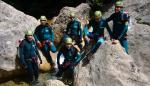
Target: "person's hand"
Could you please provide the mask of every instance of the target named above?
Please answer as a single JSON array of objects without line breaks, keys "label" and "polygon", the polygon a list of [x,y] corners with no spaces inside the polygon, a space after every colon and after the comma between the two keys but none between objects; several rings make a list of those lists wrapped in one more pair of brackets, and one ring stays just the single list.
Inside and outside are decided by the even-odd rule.
[{"label": "person's hand", "polygon": [[52,46],[53,44],[50,40],[49,42],[49,46]]},{"label": "person's hand", "polygon": [[118,40],[114,39],[112,40],[112,44],[117,44],[118,42]]},{"label": "person's hand", "polygon": [[42,45],[40,41],[38,41],[36,42],[38,47],[41,48],[42,48]]},{"label": "person's hand", "polygon": [[89,42],[90,41],[90,37],[89,39],[86,35],[85,40]]},{"label": "person's hand", "polygon": [[78,51],[79,53],[80,51],[80,47],[79,49],[78,45],[73,45]]}]

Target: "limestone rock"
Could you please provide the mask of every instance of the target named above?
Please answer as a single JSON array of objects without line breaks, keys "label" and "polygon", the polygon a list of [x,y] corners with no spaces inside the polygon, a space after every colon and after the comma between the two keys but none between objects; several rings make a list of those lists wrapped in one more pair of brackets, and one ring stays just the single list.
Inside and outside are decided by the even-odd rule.
[{"label": "limestone rock", "polygon": [[16,60],[17,47],[16,49],[17,45],[18,46],[17,42],[18,40],[23,38],[24,36],[24,31],[29,28],[30,28],[34,29],[37,24],[37,20],[34,18],[25,14],[24,13],[17,10],[11,6],[0,0],[0,41],[1,39],[0,44],[0,70],[4,71],[8,71],[6,72],[0,72],[0,79],[4,76],[10,75],[7,72],[16,70],[17,69]]}]

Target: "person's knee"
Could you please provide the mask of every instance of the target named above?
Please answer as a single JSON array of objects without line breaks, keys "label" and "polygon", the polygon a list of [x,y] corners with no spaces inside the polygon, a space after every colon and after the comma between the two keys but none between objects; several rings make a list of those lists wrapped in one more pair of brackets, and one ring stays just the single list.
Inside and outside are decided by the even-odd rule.
[{"label": "person's knee", "polygon": [[54,44],[52,44],[51,46],[51,50],[54,54],[56,52],[56,48]]},{"label": "person's knee", "polygon": [[97,42],[99,44],[105,43],[103,42],[105,41],[104,38],[99,38]]}]

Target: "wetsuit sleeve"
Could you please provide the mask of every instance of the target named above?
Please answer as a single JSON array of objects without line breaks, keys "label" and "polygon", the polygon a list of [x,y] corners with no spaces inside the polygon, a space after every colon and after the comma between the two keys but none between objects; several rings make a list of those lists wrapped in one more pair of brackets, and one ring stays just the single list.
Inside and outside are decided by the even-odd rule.
[{"label": "wetsuit sleeve", "polygon": [[21,64],[23,65],[27,65],[26,64],[24,57],[24,43],[23,40],[19,46],[19,51],[20,59],[19,59]]},{"label": "wetsuit sleeve", "polygon": [[60,50],[57,55],[57,65],[60,66],[60,57],[62,54],[61,50]]},{"label": "wetsuit sleeve", "polygon": [[35,39],[35,41],[39,41],[39,30],[38,26],[35,30],[34,34],[33,35]]},{"label": "wetsuit sleeve", "polygon": [[42,61],[40,54],[38,50],[37,46],[35,46],[35,51],[40,61]]},{"label": "wetsuit sleeve", "polygon": [[80,35],[80,39],[82,39],[83,33],[82,32],[81,23],[79,21],[79,29]]},{"label": "wetsuit sleeve", "polygon": [[52,29],[52,27],[49,27],[50,32],[51,36],[51,41],[54,42],[54,33]]},{"label": "wetsuit sleeve", "polygon": [[66,32],[67,36],[69,33],[69,31],[70,27],[69,29],[70,25],[70,21],[67,25]]},{"label": "wetsuit sleeve", "polygon": [[112,14],[108,19],[107,17],[106,22],[108,22],[112,20],[113,20],[114,16],[114,14]]},{"label": "wetsuit sleeve", "polygon": [[107,22],[106,23],[106,28],[108,32],[111,39],[113,38],[112,32]]},{"label": "wetsuit sleeve", "polygon": [[75,49],[76,55],[75,60],[75,64],[79,63],[80,59],[81,61],[81,56],[80,51],[79,53],[77,49]]},{"label": "wetsuit sleeve", "polygon": [[79,63],[79,62],[81,59],[81,54],[78,52],[77,52],[75,60],[75,63]]}]

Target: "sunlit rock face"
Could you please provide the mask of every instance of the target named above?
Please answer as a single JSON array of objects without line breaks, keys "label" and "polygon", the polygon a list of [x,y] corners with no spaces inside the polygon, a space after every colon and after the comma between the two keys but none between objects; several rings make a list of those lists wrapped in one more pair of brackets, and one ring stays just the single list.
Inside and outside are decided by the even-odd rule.
[{"label": "sunlit rock face", "polygon": [[[16,57],[18,42],[16,42],[20,39],[24,38],[24,32],[25,30],[30,28],[34,29],[37,25],[37,21],[36,19],[17,10],[11,6],[7,4],[2,1],[0,1],[0,71],[1,69],[0,74],[0,78],[5,78],[13,73],[8,73],[9,71],[13,71],[17,69],[18,68],[16,64]],[[16,75],[16,71],[13,75]]]}]

